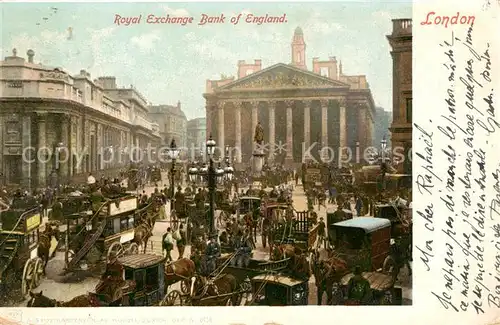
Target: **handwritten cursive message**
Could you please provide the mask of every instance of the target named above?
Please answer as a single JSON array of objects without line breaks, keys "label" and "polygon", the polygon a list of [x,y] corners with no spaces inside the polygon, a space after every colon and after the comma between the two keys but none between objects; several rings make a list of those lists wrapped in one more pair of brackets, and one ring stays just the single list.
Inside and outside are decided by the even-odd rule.
[{"label": "handwritten cursive message", "polygon": [[440,307],[453,312],[471,312],[475,314],[485,314],[492,308],[500,308],[500,156],[497,143],[500,138],[500,112],[496,111],[497,104],[494,69],[493,40],[476,30],[477,16],[474,23],[451,30],[446,28],[445,37],[438,45],[439,51],[435,63],[437,71],[432,77],[439,79],[439,91],[434,102],[433,117],[416,119],[414,127],[416,143],[414,162],[417,166],[415,180],[416,191],[423,199],[416,209],[416,223],[423,235],[415,244],[416,261],[437,280],[434,285],[428,289],[430,296]]}]

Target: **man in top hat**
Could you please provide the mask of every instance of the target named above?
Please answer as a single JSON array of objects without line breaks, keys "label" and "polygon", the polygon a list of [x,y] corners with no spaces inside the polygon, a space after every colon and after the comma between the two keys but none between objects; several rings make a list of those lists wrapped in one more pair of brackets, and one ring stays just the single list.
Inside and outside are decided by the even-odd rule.
[{"label": "man in top hat", "polygon": [[348,300],[355,304],[364,304],[368,303],[371,297],[371,289],[369,281],[365,278],[364,278],[362,274],[361,267],[357,265],[354,271],[354,276],[349,280],[347,288],[347,296]]},{"label": "man in top hat", "polygon": [[216,270],[217,266],[217,258],[221,256],[221,249],[219,244],[217,240],[217,232],[216,234],[215,232],[210,234],[209,239],[205,252],[206,264],[206,268],[205,268],[207,275],[211,274]]}]

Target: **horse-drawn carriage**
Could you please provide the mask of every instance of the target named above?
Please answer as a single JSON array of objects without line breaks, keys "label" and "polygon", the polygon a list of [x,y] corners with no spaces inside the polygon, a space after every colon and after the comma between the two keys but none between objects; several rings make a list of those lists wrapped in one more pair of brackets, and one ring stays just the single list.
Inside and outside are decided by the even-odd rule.
[{"label": "horse-drawn carriage", "polygon": [[39,206],[26,209],[11,209],[1,212],[2,229],[0,231],[0,294],[5,295],[9,291],[14,291],[20,287],[23,297],[32,289],[39,285],[44,269],[45,261],[40,258],[38,250],[40,233],[39,229],[42,222]]},{"label": "horse-drawn carriage", "polygon": [[160,255],[146,254],[131,254],[117,259],[107,265],[107,272],[101,279],[94,292],[78,296],[67,302],[59,302],[44,296],[42,292],[38,293],[30,293],[31,297],[27,307],[96,307],[119,306],[155,306],[164,305],[167,300],[166,292],[168,288],[165,278],[165,257]]},{"label": "horse-drawn carriage", "polygon": [[[112,199],[108,198],[100,207],[97,211],[86,211],[79,213],[65,216],[66,222],[66,229],[68,240],[68,245],[66,245],[66,271],[71,271],[78,267],[86,268],[90,265],[98,266],[99,262],[109,260],[125,253],[130,254],[137,253],[139,248],[137,243],[133,242],[135,235],[135,227],[142,222],[150,221],[152,220],[141,220],[140,215],[137,215],[138,209],[137,197],[130,195],[121,195]],[[152,223],[148,226],[152,229]]]},{"label": "horse-drawn carriage", "polygon": [[154,183],[161,182],[162,180],[161,169],[158,167],[151,167],[149,177],[151,182]]},{"label": "horse-drawn carriage", "polygon": [[[360,217],[352,219],[338,222],[330,226],[329,230],[329,234],[334,234],[333,242],[336,256],[346,262],[349,267],[359,266],[361,271],[368,272],[364,274],[368,277],[375,301],[371,302],[379,303],[382,298],[390,296],[392,299],[400,295],[401,289],[396,289],[394,286],[399,270],[396,266],[396,262],[395,257],[391,255],[391,224],[389,220],[380,218],[366,217]],[[344,290],[350,278],[346,277],[340,284],[344,284]]]},{"label": "horse-drawn carriage", "polygon": [[264,306],[291,306],[308,305],[308,295],[309,293],[308,280],[297,279],[283,274],[267,273],[265,274],[257,275],[251,279],[252,296],[251,305]]},{"label": "horse-drawn carriage", "polygon": [[[271,234],[274,244],[282,244],[289,243],[303,250],[308,250],[316,242],[318,226],[314,224],[313,220],[309,216],[309,211],[294,211],[291,206],[286,204],[269,205],[266,209],[277,217],[272,223],[271,230]],[[293,217],[286,217],[286,213],[292,213]]]},{"label": "horse-drawn carriage", "polygon": [[138,187],[140,182],[139,183],[139,178],[140,174],[138,169],[136,168],[132,168],[128,170],[127,175],[127,182],[128,186],[127,190],[129,191],[133,191],[137,190]]}]

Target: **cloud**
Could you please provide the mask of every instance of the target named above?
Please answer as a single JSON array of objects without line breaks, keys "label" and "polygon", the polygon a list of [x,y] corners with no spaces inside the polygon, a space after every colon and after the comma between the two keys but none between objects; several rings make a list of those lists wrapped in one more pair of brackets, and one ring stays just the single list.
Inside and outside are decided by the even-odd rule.
[{"label": "cloud", "polygon": [[157,30],[152,31],[152,32],[138,36],[135,36],[131,38],[131,43],[138,47],[140,51],[144,53],[148,53],[152,51],[155,47],[157,42],[161,39],[160,34],[161,33]]},{"label": "cloud", "polygon": [[219,43],[216,39],[212,38],[213,39],[203,39],[202,41],[190,44],[188,48],[193,51],[203,60],[221,60],[226,61],[230,63],[232,62],[236,63],[238,59],[235,54],[227,49],[227,47]]},{"label": "cloud", "polygon": [[390,22],[393,18],[393,14],[387,11],[376,11],[372,13],[372,18],[379,21],[388,21]]},{"label": "cloud", "polygon": [[189,12],[185,9],[181,8],[177,9],[174,9],[168,6],[163,5],[159,6],[166,12],[166,14],[176,17],[184,17],[189,16]]},{"label": "cloud", "polygon": [[330,34],[337,31],[345,31],[347,28],[343,25],[330,19],[325,19],[324,13],[315,10],[312,14],[310,19],[306,22],[305,26],[303,26],[305,30],[310,31],[317,35],[321,35],[322,36]]}]

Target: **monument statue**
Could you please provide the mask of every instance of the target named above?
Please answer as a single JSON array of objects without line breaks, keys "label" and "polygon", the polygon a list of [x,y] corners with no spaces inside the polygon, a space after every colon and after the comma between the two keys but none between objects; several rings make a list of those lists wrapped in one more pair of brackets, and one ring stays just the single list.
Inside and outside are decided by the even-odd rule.
[{"label": "monument statue", "polygon": [[264,130],[259,121],[257,125],[256,124],[254,139],[255,142],[260,145],[263,143],[264,139]]}]

